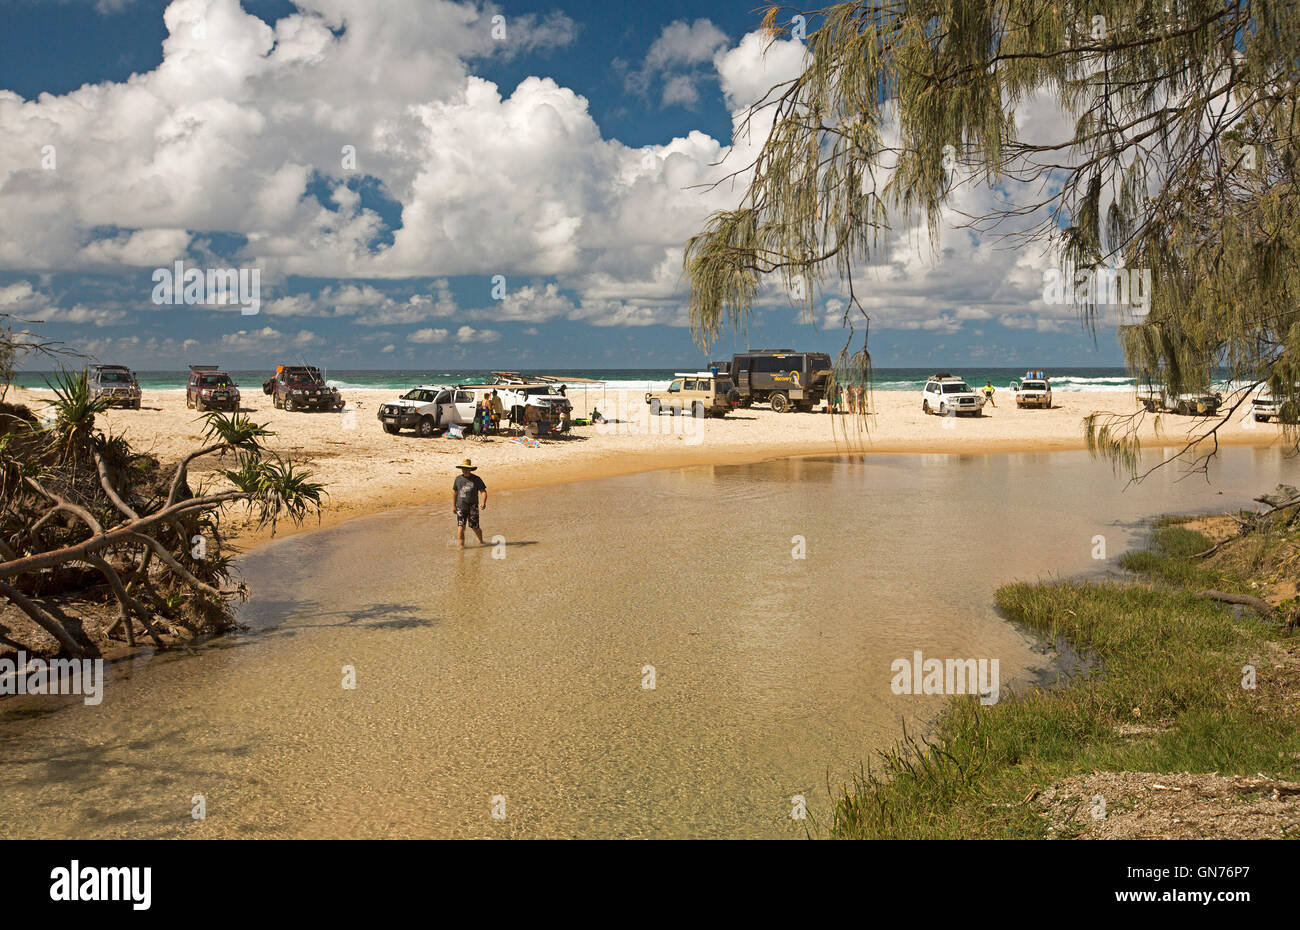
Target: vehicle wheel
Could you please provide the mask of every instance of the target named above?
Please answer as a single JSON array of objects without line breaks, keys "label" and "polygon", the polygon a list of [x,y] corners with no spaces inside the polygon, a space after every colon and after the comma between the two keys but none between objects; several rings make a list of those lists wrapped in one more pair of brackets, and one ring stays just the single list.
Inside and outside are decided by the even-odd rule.
[{"label": "vehicle wheel", "polygon": [[941,402],[939,409],[939,416],[948,416],[949,412],[949,407],[945,402]]},{"label": "vehicle wheel", "polygon": [[707,415],[707,407],[701,402],[697,401],[692,406],[692,416],[698,419],[704,419]]},{"label": "vehicle wheel", "polygon": [[923,400],[922,406],[922,410],[923,414],[927,415],[931,414],[931,410],[927,400]]},{"label": "vehicle wheel", "polygon": [[772,410],[777,413],[783,413],[788,411],[790,406],[788,398],[782,393],[777,392],[771,395],[769,401]]},{"label": "vehicle wheel", "polygon": [[395,436],[400,433],[400,427],[396,424],[392,424],[384,423],[383,426],[384,431]]},{"label": "vehicle wheel", "polygon": [[290,396],[284,399],[282,408],[289,412],[293,412],[295,409],[295,403],[292,397]]},{"label": "vehicle wheel", "polygon": [[745,409],[749,409],[752,406],[753,400],[751,396],[745,396],[740,399],[739,406]]},{"label": "vehicle wheel", "polygon": [[669,410],[670,416],[677,417],[681,416],[682,408],[678,405],[673,405]]},{"label": "vehicle wheel", "polygon": [[650,415],[655,416],[661,416],[661,404],[660,400],[656,398],[652,398],[649,402],[649,407]]},{"label": "vehicle wheel", "polygon": [[139,411],[141,408],[142,401],[137,400],[132,404],[132,409]]},{"label": "vehicle wheel", "polygon": [[193,408],[194,404],[188,394],[187,395],[186,400],[186,404],[187,408]]},{"label": "vehicle wheel", "polygon": [[734,407],[741,404],[742,399],[738,390],[732,389],[726,396],[727,403]]},{"label": "vehicle wheel", "polygon": [[430,416],[423,416],[420,421],[417,428],[418,435],[425,438],[431,437],[435,434],[436,426],[434,419]]}]

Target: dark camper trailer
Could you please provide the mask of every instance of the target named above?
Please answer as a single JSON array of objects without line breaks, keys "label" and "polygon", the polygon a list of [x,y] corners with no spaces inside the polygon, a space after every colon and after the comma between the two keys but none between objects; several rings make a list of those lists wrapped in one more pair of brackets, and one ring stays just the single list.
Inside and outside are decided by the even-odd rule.
[{"label": "dark camper trailer", "polygon": [[748,407],[755,403],[769,403],[775,412],[784,412],[791,409],[810,412],[825,399],[834,365],[828,354],[799,352],[787,349],[764,349],[735,354],[730,361],[711,362],[710,368],[720,374],[729,374],[740,396],[740,406]]}]

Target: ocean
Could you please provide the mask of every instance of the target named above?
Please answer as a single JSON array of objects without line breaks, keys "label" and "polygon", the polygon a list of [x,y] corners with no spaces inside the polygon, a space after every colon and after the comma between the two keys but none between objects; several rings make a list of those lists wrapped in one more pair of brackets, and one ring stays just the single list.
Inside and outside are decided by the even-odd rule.
[{"label": "ocean", "polygon": [[[401,370],[358,370],[325,368],[328,384],[341,389],[373,389],[402,391],[419,384],[473,383],[491,377],[487,369]],[[531,370],[527,373],[603,381],[608,390],[663,390],[676,371],[691,370],[689,365],[674,369],[599,369]],[[1055,390],[1061,392],[1098,391],[1128,392],[1134,389],[1133,379],[1119,366],[1046,369]],[[899,368],[875,369],[874,389],[884,391],[920,391],[934,368]],[[978,368],[969,366],[949,369],[973,384],[982,384],[987,380],[1000,390],[1025,376],[1025,368]],[[172,370],[136,372],[142,388],[156,390],[184,390],[187,372]],[[264,370],[231,370],[231,376],[243,387],[257,389],[272,372]],[[21,372],[15,380],[19,386],[34,388],[45,387],[47,372]]]}]

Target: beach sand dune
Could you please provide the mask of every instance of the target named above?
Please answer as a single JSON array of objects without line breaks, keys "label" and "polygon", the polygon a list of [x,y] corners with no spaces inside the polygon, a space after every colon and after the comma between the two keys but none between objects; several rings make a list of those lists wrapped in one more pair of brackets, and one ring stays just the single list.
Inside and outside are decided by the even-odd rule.
[{"label": "beach sand dune", "polygon": [[[570,439],[543,440],[533,448],[502,434],[481,441],[385,434],[376,417],[378,406],[396,395],[388,390],[346,390],[347,409],[342,413],[287,412],[275,409],[256,386],[244,388],[246,413],[275,432],[267,444],[277,453],[310,462],[309,468],[330,492],[325,524],[391,508],[447,501],[457,462],[470,456],[494,491],[698,464],[734,464],[800,454],[911,452],[961,454],[1065,450],[1085,448],[1083,419],[1094,410],[1127,415],[1139,410],[1132,394],[1111,392],[1058,393],[1052,410],[1017,409],[1009,391],[998,392],[998,407],[977,418],[944,418],[922,414],[917,393],[878,391],[873,396],[873,413],[864,418],[813,413],[776,414],[764,407],[743,409],[723,420],[649,416],[642,391],[570,390],[576,416],[584,417],[596,406],[612,421],[602,426],[575,427]],[[183,390],[145,390],[141,410],[111,410],[100,425],[127,436],[137,450],[174,462],[201,444],[201,423],[196,412],[186,407]],[[1140,432],[1144,446],[1180,447],[1188,441],[1191,430],[1206,427],[1202,418],[1144,416]],[[1218,434],[1219,443],[1264,445],[1283,442],[1277,424],[1256,424],[1243,407]],[[12,387],[9,398],[40,412],[51,395],[48,391]],[[195,463],[191,473],[217,481],[214,472],[233,463],[211,455]]]}]

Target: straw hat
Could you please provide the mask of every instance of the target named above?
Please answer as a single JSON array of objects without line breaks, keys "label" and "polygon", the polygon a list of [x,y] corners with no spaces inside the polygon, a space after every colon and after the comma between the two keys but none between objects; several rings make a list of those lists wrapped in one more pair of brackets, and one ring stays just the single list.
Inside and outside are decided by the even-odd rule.
[{"label": "straw hat", "polygon": [[469,458],[465,458],[461,464],[456,467],[467,470],[472,471],[477,470],[477,466],[474,466]]}]

